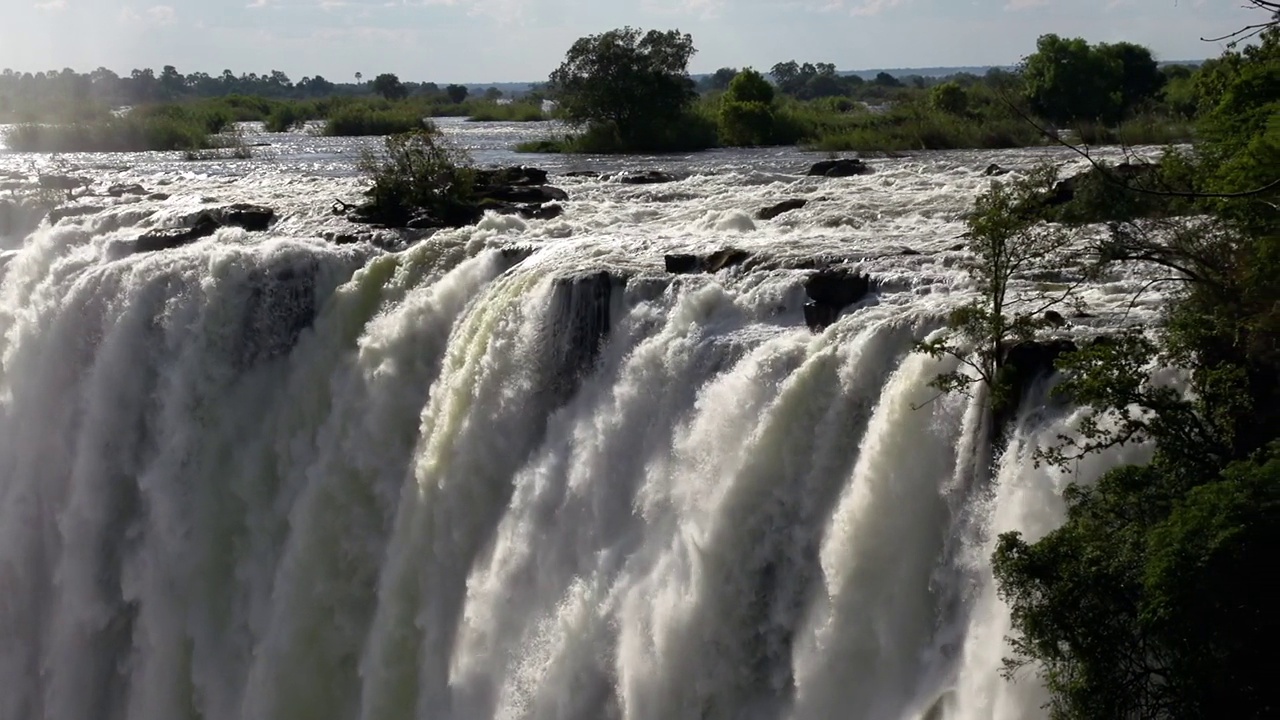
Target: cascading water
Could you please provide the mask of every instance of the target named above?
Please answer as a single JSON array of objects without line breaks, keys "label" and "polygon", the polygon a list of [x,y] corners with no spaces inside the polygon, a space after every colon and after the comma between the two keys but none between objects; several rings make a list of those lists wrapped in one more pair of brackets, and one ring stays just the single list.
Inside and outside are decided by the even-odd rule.
[{"label": "cascading water", "polygon": [[[202,193],[250,193],[226,178],[147,169],[183,191],[167,206],[114,205],[6,240],[0,306],[0,720],[201,720],[596,719],[1023,718],[1037,716],[1044,699],[1033,676],[1010,684],[998,675],[1010,619],[991,582],[988,561],[996,533],[1015,529],[1037,537],[1061,521],[1061,489],[1140,455],[1094,456],[1071,477],[1033,464],[1030,450],[1072,425],[1071,412],[1028,401],[992,474],[978,400],[935,396],[927,380],[952,366],[910,351],[934,329],[963,281],[944,247],[978,178],[945,158],[934,166],[887,166],[879,179],[821,186],[727,167],[659,192],[583,182],[566,220],[537,224],[494,218],[395,253],[314,240],[320,217],[299,201],[265,240],[233,229],[185,248],[138,255],[119,251],[118,240],[202,202]],[[652,260],[672,248],[728,241],[783,256],[839,247],[840,232],[934,244],[925,257],[868,253],[883,290],[818,335],[803,326],[799,270],[756,268],[702,276],[667,277]],[[741,208],[782,189],[837,196],[841,204],[765,232]],[[278,200],[309,195],[285,182],[252,186]],[[891,210],[866,210],[875,192],[894,199]]]}]

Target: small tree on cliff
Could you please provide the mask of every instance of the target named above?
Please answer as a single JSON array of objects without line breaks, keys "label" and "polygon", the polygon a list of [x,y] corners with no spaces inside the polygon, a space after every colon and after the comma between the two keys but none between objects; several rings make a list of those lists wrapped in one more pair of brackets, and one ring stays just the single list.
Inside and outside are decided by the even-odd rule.
[{"label": "small tree on cliff", "polygon": [[627,27],[579,39],[570,48],[563,63],[549,77],[564,118],[573,124],[595,128],[605,127],[615,132],[626,149],[646,149],[654,144],[666,125],[675,123],[685,114],[696,97],[693,82],[687,72],[688,63],[695,52],[691,36],[674,30],[665,32],[653,30],[643,34],[639,29]]}]

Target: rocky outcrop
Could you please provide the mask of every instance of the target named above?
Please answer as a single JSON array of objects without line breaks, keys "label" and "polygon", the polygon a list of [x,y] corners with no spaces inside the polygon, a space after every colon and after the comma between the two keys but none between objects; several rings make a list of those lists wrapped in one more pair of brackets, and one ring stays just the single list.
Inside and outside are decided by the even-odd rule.
[{"label": "rocky outcrop", "polygon": [[545,184],[549,173],[537,168],[518,166],[505,168],[476,170],[474,187],[467,201],[445,200],[430,208],[386,207],[370,202],[354,207],[340,201],[335,203],[333,213],[346,216],[351,222],[389,228],[421,230],[461,227],[473,224],[481,220],[486,211],[542,220],[558,217],[564,213],[564,207],[557,203],[568,200],[568,194],[563,189]]},{"label": "rocky outcrop", "polygon": [[805,291],[810,301],[804,305],[805,322],[812,331],[820,331],[831,325],[845,308],[865,298],[871,292],[871,282],[869,277],[856,272],[840,269],[827,269],[813,274],[805,281]]},{"label": "rocky outcrop", "polygon": [[1007,399],[993,408],[994,430],[997,435],[1003,433],[1008,424],[1015,419],[1018,407],[1035,382],[1056,372],[1055,363],[1062,355],[1078,350],[1076,344],[1066,338],[1041,341],[1023,341],[1008,347],[1003,354],[1000,373],[1002,381],[1008,383]]},{"label": "rocky outcrop", "polygon": [[998,177],[1006,175],[1011,172],[1009,169],[1003,167],[998,164],[992,163],[983,172],[984,177]]},{"label": "rocky outcrop", "polygon": [[749,252],[734,248],[725,248],[706,255],[684,254],[669,254],[664,256],[664,262],[667,272],[674,274],[714,273],[732,267],[739,266],[752,256]]},{"label": "rocky outcrop", "polygon": [[868,174],[872,172],[871,168],[860,159],[854,158],[843,158],[821,161],[813,165],[808,171],[807,176],[835,178],[848,177]]},{"label": "rocky outcrop", "polygon": [[761,209],[757,214],[757,219],[764,220],[771,220],[785,213],[803,208],[807,205],[808,200],[804,199],[788,199],[771,206]]},{"label": "rocky outcrop", "polygon": [[65,191],[69,197],[73,195],[74,191],[88,186],[91,183],[89,179],[73,176],[50,174],[43,174],[38,176],[37,186],[42,190]]},{"label": "rocky outcrop", "polygon": [[117,198],[127,195],[147,195],[148,191],[139,184],[116,184],[111,186],[105,191],[105,195]]},{"label": "rocky outcrop", "polygon": [[583,380],[593,369],[611,331],[614,299],[624,291],[628,282],[628,277],[604,271],[593,274],[559,279],[555,281],[552,297],[553,308],[547,319],[553,325],[545,329],[544,334],[549,340],[546,351],[545,363],[546,391],[550,393],[552,406],[558,406],[568,401]]},{"label": "rocky outcrop", "polygon": [[580,178],[598,178],[602,175],[598,171],[584,170],[577,170],[575,171],[570,171],[563,173],[563,177]]},{"label": "rocky outcrop", "polygon": [[182,227],[153,230],[139,237],[134,243],[134,252],[151,252],[179,247],[210,236],[223,227],[237,227],[252,232],[266,231],[275,217],[275,211],[268,207],[246,204],[234,204],[229,206],[204,210],[190,217]]}]

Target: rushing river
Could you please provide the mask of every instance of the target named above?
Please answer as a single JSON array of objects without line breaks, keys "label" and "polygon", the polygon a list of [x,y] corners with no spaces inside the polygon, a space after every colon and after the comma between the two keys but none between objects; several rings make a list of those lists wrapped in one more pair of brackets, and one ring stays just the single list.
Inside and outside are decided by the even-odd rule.
[{"label": "rushing river", "polygon": [[[188,162],[173,154],[40,157],[0,152],[0,173],[64,172],[91,178],[95,188],[138,183],[153,195],[83,197],[55,224],[15,200],[0,223],[0,720],[484,720],[490,718],[682,720],[1015,719],[1042,716],[1043,693],[1031,672],[1010,683],[999,675],[1010,619],[992,584],[988,558],[999,531],[1042,535],[1062,520],[1061,490],[1137,455],[1094,456],[1069,477],[1031,462],[1031,449],[1071,427],[1072,411],[1027,401],[993,474],[976,399],[936,396],[926,382],[953,365],[910,352],[968,294],[962,220],[993,162],[1016,170],[1069,155],[1055,150],[931,153],[870,160],[874,174],[839,180],[803,176],[818,155],[789,148],[643,158],[515,156],[513,143],[553,131],[547,127],[444,122],[447,135],[481,164],[538,164],[570,195],[563,217],[542,221],[493,216],[397,251],[325,240],[353,229],[330,205],[359,199],[358,154],[378,141],[250,134],[255,159]],[[129,241],[207,208],[241,201],[271,206],[280,218],[265,234],[230,228],[181,249],[133,254]],[[875,291],[820,333],[803,322],[805,259],[854,265],[873,277]],[[1069,332],[1151,317],[1154,305],[1130,302],[1141,278],[1113,277],[1090,288]],[[663,254],[729,247],[767,260],[713,274],[669,276]],[[637,187],[562,172],[662,168],[685,179]],[[755,211],[786,198],[808,198],[806,207],[763,222]]]}]

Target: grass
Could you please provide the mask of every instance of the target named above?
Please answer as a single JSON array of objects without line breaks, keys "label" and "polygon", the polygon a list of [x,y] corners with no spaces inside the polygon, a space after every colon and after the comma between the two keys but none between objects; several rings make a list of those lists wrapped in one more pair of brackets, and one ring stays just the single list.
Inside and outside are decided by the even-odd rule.
[{"label": "grass", "polygon": [[493,102],[482,101],[472,104],[467,116],[470,121],[477,122],[494,122],[498,121],[521,122],[535,122],[549,119],[540,106],[524,102],[516,102],[505,104],[500,104]]},{"label": "grass", "polygon": [[1089,145],[1168,145],[1189,142],[1194,138],[1191,122],[1152,115],[1143,115],[1123,122],[1117,127],[1112,128],[1094,124],[1086,124],[1076,128],[1077,137],[1081,143]]},{"label": "grass", "polygon": [[5,138],[7,147],[22,152],[51,153],[97,152],[190,151],[207,149],[216,145],[204,125],[168,117],[138,117],[131,115],[91,122],[56,125],[24,124],[9,129]]}]

